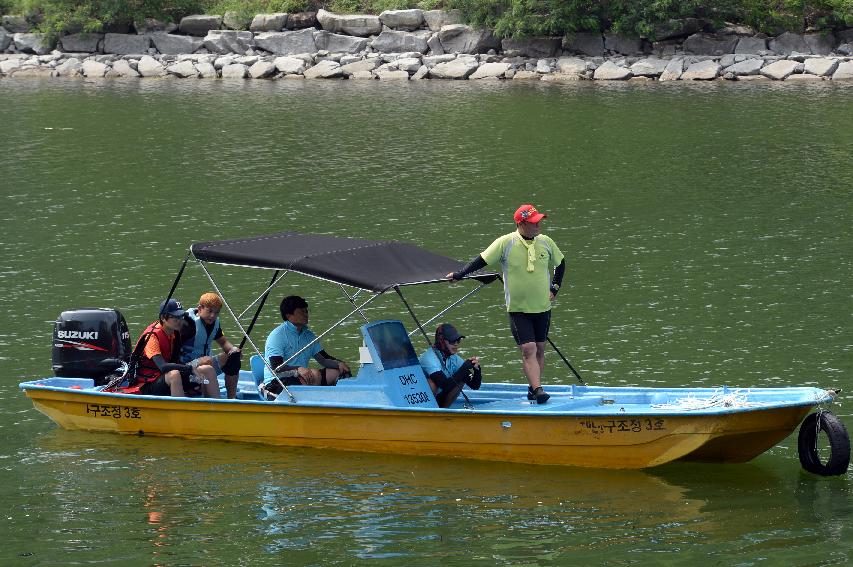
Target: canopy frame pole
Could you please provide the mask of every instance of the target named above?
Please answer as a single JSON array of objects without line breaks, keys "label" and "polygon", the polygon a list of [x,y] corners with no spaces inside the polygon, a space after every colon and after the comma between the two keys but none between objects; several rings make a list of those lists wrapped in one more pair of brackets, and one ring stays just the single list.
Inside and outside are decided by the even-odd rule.
[{"label": "canopy frame pole", "polygon": [[351,305],[355,307],[359,313],[366,323],[370,323],[370,321],[363,312],[360,308],[356,307],[355,299],[360,289],[356,291],[353,295],[350,295],[344,287],[343,284],[338,284],[342,292],[347,298]]},{"label": "canopy frame pole", "polygon": [[[220,297],[224,305],[244,336],[244,339],[248,341],[254,350],[261,358],[266,366],[275,374],[275,372],[260,352],[258,348],[247,332],[234,312],[204,264],[201,260],[197,261],[207,277],[216,292]],[[295,403],[296,399],[283,382],[280,381],[283,391],[287,392],[290,402]]]},{"label": "canopy frame pole", "polygon": [[280,273],[280,271],[276,270],[271,282],[269,286],[240,313],[239,316],[241,318],[259,301],[265,301],[266,297],[274,287],[276,287],[281,280],[289,273],[289,270],[285,270],[281,272],[281,276],[276,281],[276,275]]},{"label": "canopy frame pole", "polygon": [[[248,337],[252,330],[256,322],[272,288],[280,271],[276,270],[273,275],[269,286],[260,298],[260,301],[252,319],[240,344],[239,349],[242,350]],[[251,306],[251,304],[240,316],[242,317]],[[258,301],[257,298],[252,304]]]},{"label": "canopy frame pole", "polygon": [[[480,285],[469,292],[423,323],[424,325],[428,325],[440,317],[466,300],[471,296],[479,291],[491,282],[486,283],[480,282]],[[417,328],[408,333],[410,337],[417,332]]]},{"label": "canopy frame pole", "polygon": [[[190,251],[188,251],[181,266],[177,275],[165,300],[163,304],[164,309],[169,300],[172,299],[174,293],[181,279],[186,267],[190,257]],[[159,315],[163,315],[164,311],[160,311]]]},{"label": "canopy frame pole", "polygon": [[330,327],[290,357],[275,369],[270,368],[274,373],[294,359],[303,352],[330,332],[339,326],[355,313],[382,295],[385,292],[383,291],[376,293],[360,305],[356,305],[353,310]]},{"label": "canopy frame pole", "polygon": [[424,337],[428,346],[432,347],[432,343],[429,338],[409,304],[406,300],[401,291],[399,286],[395,284],[394,289],[409,312],[415,323],[420,331]]}]

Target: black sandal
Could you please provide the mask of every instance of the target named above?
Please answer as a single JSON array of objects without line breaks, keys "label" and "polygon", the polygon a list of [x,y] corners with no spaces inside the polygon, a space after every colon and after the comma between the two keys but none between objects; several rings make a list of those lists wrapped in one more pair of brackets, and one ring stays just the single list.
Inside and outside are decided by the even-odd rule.
[{"label": "black sandal", "polygon": [[542,404],[546,403],[550,399],[550,395],[545,392],[543,388],[540,386],[535,389],[528,387],[527,399],[532,401],[535,400],[537,404]]}]

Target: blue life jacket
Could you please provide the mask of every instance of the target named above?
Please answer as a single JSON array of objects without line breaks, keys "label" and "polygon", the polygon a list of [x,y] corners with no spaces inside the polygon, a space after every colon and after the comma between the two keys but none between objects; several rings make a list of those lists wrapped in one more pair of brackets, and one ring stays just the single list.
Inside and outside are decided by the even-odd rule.
[{"label": "blue life jacket", "polygon": [[195,324],[196,330],[193,340],[186,342],[182,345],[180,359],[183,364],[202,356],[210,356],[213,337],[217,335],[220,325],[219,317],[217,317],[209,334],[204,323],[197,314],[197,308],[191,308],[185,312]]}]

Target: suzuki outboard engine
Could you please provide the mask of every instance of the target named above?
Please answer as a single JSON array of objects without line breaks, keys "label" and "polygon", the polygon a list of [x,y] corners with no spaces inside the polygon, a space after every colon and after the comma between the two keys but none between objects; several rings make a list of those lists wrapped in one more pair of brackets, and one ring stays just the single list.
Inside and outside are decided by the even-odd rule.
[{"label": "suzuki outboard engine", "polygon": [[128,362],[131,354],[130,335],[125,319],[118,310],[102,308],[87,308],[62,312],[56,321],[53,336],[52,366],[56,376],[69,377],[93,378],[96,386],[106,384],[106,377],[114,373],[122,364]]}]

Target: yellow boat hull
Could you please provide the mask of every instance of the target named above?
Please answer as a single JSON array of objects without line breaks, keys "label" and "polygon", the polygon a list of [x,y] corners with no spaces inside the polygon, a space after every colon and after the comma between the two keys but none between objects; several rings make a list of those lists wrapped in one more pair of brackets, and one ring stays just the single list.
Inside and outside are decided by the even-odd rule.
[{"label": "yellow boat hull", "polygon": [[312,406],[299,404],[196,400],[126,396],[109,397],[77,391],[27,389],[35,408],[66,429],[142,435],[171,436],[373,452],[452,457],[539,464],[626,469],[648,468],[679,459],[718,462],[741,462],[755,457],[791,433],[809,411],[809,406],[783,407],[714,415],[657,415],[629,416],[493,414],[437,410],[415,411],[406,410]]}]

